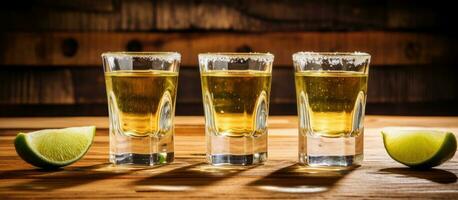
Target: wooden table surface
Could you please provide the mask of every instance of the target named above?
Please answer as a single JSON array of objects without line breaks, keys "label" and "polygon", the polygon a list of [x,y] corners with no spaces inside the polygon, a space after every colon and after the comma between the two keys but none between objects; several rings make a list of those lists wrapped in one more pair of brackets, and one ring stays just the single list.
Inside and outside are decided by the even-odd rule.
[{"label": "wooden table surface", "polygon": [[[186,198],[214,198],[227,199],[234,198],[257,199],[287,199],[310,198],[335,199],[360,198],[368,199],[393,198],[423,198],[458,199],[458,191],[457,177],[458,171],[458,154],[450,161],[434,169],[423,171],[411,170],[391,160],[384,150],[379,129],[386,126],[416,126],[433,127],[458,133],[458,117],[405,117],[367,116],[365,124],[365,159],[362,166],[352,171],[327,171],[297,166],[297,118],[292,116],[269,117],[269,161],[264,165],[240,169],[230,168],[216,168],[204,164],[205,143],[203,117],[176,117],[175,162],[169,165],[155,168],[117,168],[108,164],[108,134],[106,117],[16,118],[0,118],[0,199],[21,199],[25,198],[50,199],[58,198],[103,199],[143,198],[158,199]],[[13,139],[18,131],[31,131],[36,129],[75,126],[96,124],[98,128],[94,144],[83,159],[72,165],[57,171],[45,171],[34,168],[20,159],[14,150]]]}]

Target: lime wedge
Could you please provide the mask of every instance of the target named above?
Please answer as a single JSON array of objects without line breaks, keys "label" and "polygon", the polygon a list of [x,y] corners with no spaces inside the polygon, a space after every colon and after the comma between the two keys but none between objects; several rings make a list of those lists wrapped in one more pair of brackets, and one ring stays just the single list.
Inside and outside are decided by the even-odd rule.
[{"label": "lime wedge", "polygon": [[386,151],[393,159],[407,166],[414,168],[429,168],[440,165],[453,157],[457,148],[457,142],[453,133],[427,129],[396,128],[388,128],[383,130],[382,131],[383,139]]},{"label": "lime wedge", "polygon": [[73,163],[82,158],[88,150],[92,144],[96,129],[95,126],[89,126],[85,127],[75,127],[60,129],[48,129],[27,133],[19,133],[16,137],[14,142],[16,150],[20,157],[28,163],[41,168],[49,169],[62,167]]}]

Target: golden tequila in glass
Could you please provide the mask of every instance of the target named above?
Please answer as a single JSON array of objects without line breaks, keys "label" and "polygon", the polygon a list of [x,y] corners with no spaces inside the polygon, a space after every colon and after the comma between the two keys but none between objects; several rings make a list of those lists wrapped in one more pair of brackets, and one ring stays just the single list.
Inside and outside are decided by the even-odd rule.
[{"label": "golden tequila in glass", "polygon": [[107,92],[110,97],[110,105],[115,108],[118,113],[117,118],[120,124],[120,128],[124,134],[135,137],[143,137],[163,135],[171,135],[171,116],[170,118],[172,104],[175,100],[175,96],[177,85],[178,73],[154,70],[139,70],[135,71],[121,71],[107,72],[105,75]]},{"label": "golden tequila in glass", "polygon": [[267,158],[267,123],[271,78],[271,68],[273,56],[269,54],[203,54],[199,55],[200,61],[202,90],[206,122],[207,152],[207,158],[208,162],[214,165],[246,165],[263,163]]},{"label": "golden tequila in glass", "polygon": [[[177,57],[174,53],[169,53],[171,58],[167,59],[167,53],[152,53],[152,55],[136,54],[109,53],[104,55],[105,66],[110,67],[111,71],[105,71],[105,77],[110,117],[110,161],[117,164],[155,165],[169,163],[173,161],[174,155],[173,143],[174,131],[173,121],[177,87],[178,81]],[[118,62],[109,63],[111,58],[113,60],[118,59]],[[116,64],[123,64],[116,69]]]},{"label": "golden tequila in glass", "polygon": [[368,67],[370,57],[366,54],[324,53],[325,54],[309,53],[300,53],[295,55],[295,63],[296,67],[295,78],[299,117],[299,162],[305,164],[315,166],[349,166],[361,164],[363,157],[363,122],[367,91]]},{"label": "golden tequila in glass", "polygon": [[201,74],[203,97],[213,97],[205,99],[205,103],[212,106],[209,108],[214,116],[214,121],[215,133],[230,137],[241,137],[253,135],[260,135],[265,133],[265,129],[256,127],[256,125],[264,127],[262,124],[256,123],[258,112],[263,112],[267,110],[261,106],[267,106],[271,77],[270,73],[266,73],[261,71],[244,71],[233,70],[229,71],[225,71],[205,72]]}]

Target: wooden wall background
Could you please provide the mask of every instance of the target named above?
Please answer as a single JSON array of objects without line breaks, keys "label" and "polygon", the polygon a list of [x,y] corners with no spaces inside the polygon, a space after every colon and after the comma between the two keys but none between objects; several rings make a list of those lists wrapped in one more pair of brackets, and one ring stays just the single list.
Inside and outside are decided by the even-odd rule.
[{"label": "wooden wall background", "polygon": [[361,0],[260,1],[226,0],[215,1],[201,0],[182,1],[170,0],[75,0],[71,1],[44,0],[40,1],[19,1],[0,8],[0,116],[85,115],[107,115],[105,89],[100,54],[106,51],[179,51],[182,55],[182,67],[180,71],[177,115],[202,115],[199,74],[197,66],[197,56],[198,52],[229,51],[245,52],[250,51],[275,53],[271,103],[271,114],[296,114],[295,99],[291,54],[297,51],[364,51],[372,54],[369,87],[367,114],[423,115],[458,115],[458,71],[455,60],[457,56],[457,40],[454,19],[456,12],[446,1],[433,2],[429,1]]}]

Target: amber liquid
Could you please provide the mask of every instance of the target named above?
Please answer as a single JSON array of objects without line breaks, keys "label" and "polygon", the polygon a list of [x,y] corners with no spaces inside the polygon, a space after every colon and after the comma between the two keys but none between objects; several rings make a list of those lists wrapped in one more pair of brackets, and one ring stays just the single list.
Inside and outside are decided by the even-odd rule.
[{"label": "amber liquid", "polygon": [[115,122],[114,129],[121,129],[120,131],[126,135],[140,137],[156,135],[162,135],[170,133],[173,128],[173,119],[178,78],[178,73],[165,71],[153,70],[137,70],[135,71],[117,71],[105,73],[105,77],[109,104],[112,121]]},{"label": "amber liquid", "polygon": [[355,136],[360,134],[362,127],[366,95],[367,91],[367,74],[358,72],[338,71],[316,72],[318,71],[305,71],[295,73],[296,88],[298,103],[298,111],[300,115],[301,127],[301,132],[305,132],[312,134],[328,137],[338,137]]},{"label": "amber liquid", "polygon": [[240,137],[252,135],[260,135],[266,133],[266,122],[268,114],[268,107],[271,78],[271,74],[266,72],[242,70],[230,70],[224,71],[203,72],[201,75],[203,96],[207,125],[214,134],[232,137]]}]

